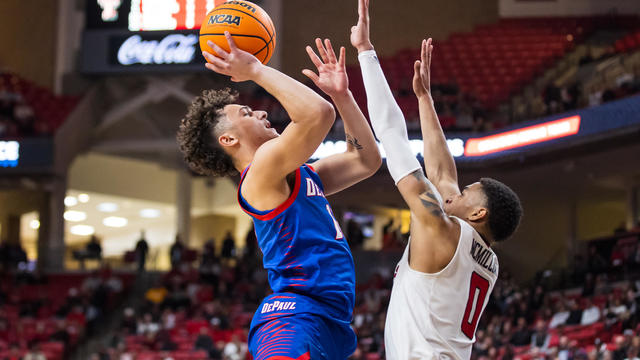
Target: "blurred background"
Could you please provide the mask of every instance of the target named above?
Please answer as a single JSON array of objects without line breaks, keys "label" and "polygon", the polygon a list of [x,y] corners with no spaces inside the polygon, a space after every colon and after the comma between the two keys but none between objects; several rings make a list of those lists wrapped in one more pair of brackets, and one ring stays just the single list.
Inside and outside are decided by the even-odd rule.
[{"label": "blurred background", "polygon": [[[269,291],[251,221],[236,204],[236,179],[206,178],[189,172],[174,140],[178,124],[191,100],[204,89],[228,87],[230,81],[205,69],[197,42],[200,19],[217,4],[212,0],[4,0],[0,2],[0,164],[0,359],[247,359],[246,342],[248,323],[260,300]],[[416,156],[422,157],[417,102],[411,90],[412,66],[423,38],[434,37],[432,96],[463,186],[487,175],[505,182],[519,194],[526,212],[519,230],[512,239],[495,247],[501,264],[500,279],[478,329],[473,359],[636,359],[639,355],[640,281],[640,2],[636,0],[501,0],[396,1],[376,0],[371,2],[372,38],[394,93],[405,114]],[[354,321],[360,344],[352,359],[384,359],[383,328],[393,270],[406,243],[410,215],[384,167],[371,178],[329,199],[348,239],[356,261],[358,289]],[[357,1],[256,0],[271,16],[277,30],[277,50],[269,64],[304,82],[301,70],[312,65],[303,48],[319,36],[347,47],[350,88],[366,113],[366,98],[354,48],[349,47],[349,29],[357,20]],[[252,83],[234,84],[245,104],[268,111],[271,122],[281,130],[288,122],[286,113],[272,97]],[[340,119],[314,156],[315,160],[345,149]]]}]

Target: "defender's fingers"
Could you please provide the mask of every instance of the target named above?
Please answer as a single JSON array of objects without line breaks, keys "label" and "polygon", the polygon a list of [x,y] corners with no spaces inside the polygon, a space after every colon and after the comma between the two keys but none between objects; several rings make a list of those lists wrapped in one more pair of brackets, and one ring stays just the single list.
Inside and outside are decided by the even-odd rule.
[{"label": "defender's fingers", "polygon": [[324,46],[325,44],[325,48],[328,54],[328,58],[331,63],[337,63],[338,61],[330,40],[329,39],[325,39]]},{"label": "defender's fingers", "polygon": [[306,50],[311,60],[316,67],[319,68],[323,65],[323,63],[318,56],[309,45],[308,47],[307,45]]},{"label": "defender's fingers", "polygon": [[318,52],[322,60],[325,64],[330,62],[326,49],[325,49],[322,41],[320,38],[316,38],[315,43],[316,41],[316,46],[318,50]]},{"label": "defender's fingers", "polygon": [[316,84],[317,84],[319,80],[319,76],[315,73],[312,71],[308,69],[301,70],[303,71],[301,72],[306,76]]}]

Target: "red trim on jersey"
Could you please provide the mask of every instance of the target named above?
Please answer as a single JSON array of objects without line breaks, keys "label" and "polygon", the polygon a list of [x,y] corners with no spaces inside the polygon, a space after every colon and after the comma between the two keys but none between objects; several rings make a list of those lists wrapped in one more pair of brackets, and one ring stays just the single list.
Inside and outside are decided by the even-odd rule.
[{"label": "red trim on jersey", "polygon": [[309,165],[311,164],[306,164],[306,166],[310,168],[313,172],[317,173],[313,166]]},{"label": "red trim on jersey", "polygon": [[291,193],[288,199],[282,203],[282,204],[266,213],[267,214],[256,214],[250,211],[243,206],[242,207],[241,194],[241,186],[248,171],[249,167],[247,167],[243,172],[239,183],[238,190],[238,201],[242,209],[248,214],[256,219],[264,221],[271,220],[283,212],[291,206],[297,197],[300,187],[301,183],[301,179],[300,168],[296,169],[295,176],[295,183],[294,188]]},{"label": "red trim on jersey", "polygon": [[291,357],[283,356],[273,356],[266,359],[267,360],[310,360],[310,353],[308,352],[304,354],[295,359]]}]

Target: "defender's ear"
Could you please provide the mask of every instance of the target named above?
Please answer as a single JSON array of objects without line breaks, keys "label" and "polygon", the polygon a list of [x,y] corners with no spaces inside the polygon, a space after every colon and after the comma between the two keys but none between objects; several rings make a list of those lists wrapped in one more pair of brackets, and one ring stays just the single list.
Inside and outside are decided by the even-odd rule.
[{"label": "defender's ear", "polygon": [[473,222],[480,222],[486,220],[488,213],[487,209],[483,207],[479,207],[474,209],[472,213],[469,215],[468,220],[472,221]]}]

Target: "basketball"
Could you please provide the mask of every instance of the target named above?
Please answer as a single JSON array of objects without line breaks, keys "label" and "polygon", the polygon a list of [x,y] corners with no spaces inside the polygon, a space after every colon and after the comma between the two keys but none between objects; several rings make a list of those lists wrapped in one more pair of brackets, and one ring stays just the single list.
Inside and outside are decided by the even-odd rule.
[{"label": "basketball", "polygon": [[273,54],[276,42],[276,34],[274,25],[268,14],[260,7],[252,2],[244,1],[227,1],[209,12],[203,22],[200,31],[199,42],[201,50],[216,55],[215,51],[208,46],[207,41],[211,41],[227,51],[229,47],[223,32],[229,31],[238,47],[256,56],[263,64],[267,64]]}]

